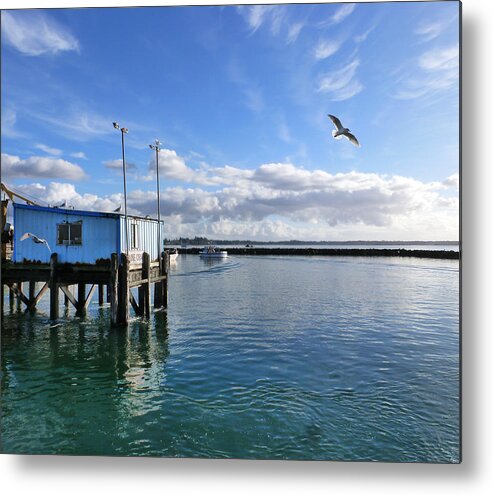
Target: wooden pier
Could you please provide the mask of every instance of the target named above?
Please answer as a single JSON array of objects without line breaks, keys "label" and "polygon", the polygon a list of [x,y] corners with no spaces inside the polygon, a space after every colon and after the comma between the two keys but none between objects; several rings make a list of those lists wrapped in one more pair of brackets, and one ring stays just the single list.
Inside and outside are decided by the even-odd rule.
[{"label": "wooden pier", "polygon": [[[34,311],[40,300],[49,292],[50,319],[56,321],[59,317],[60,302],[59,297],[63,293],[65,306],[72,304],[79,316],[84,314],[97,288],[98,291],[98,303],[102,306],[105,300],[104,290],[106,286],[106,299],[110,304],[111,324],[117,326],[127,326],[130,318],[130,308],[132,308],[136,316],[149,318],[151,311],[151,285],[154,284],[154,308],[167,308],[168,296],[169,253],[163,253],[160,260],[151,262],[149,254],[144,252],[140,262],[131,261],[125,253],[118,255],[114,253],[109,260],[104,260],[96,264],[68,263],[58,263],[58,257],[56,253],[51,254],[50,263],[14,263],[2,260],[1,281],[1,311],[3,316],[5,287],[9,289],[9,304],[12,309],[15,301],[19,308],[23,303],[27,311]],[[132,292],[132,288],[137,288],[137,300]]]}]

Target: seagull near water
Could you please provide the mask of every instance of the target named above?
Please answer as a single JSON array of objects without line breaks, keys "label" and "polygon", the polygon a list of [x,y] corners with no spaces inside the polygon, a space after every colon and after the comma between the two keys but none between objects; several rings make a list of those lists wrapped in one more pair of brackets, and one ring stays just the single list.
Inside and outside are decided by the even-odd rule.
[{"label": "seagull near water", "polygon": [[35,235],[31,233],[26,233],[21,236],[20,241],[23,241],[27,239],[27,238],[31,238],[34,242],[38,244],[42,244],[46,245],[51,254],[51,249],[49,246],[48,242],[44,239],[42,239]]},{"label": "seagull near water", "polygon": [[356,137],[351,133],[349,129],[344,127],[341,122],[338,118],[328,113],[328,116],[334,124],[337,129],[332,131],[332,135],[335,139],[339,139],[343,137],[343,136],[347,138],[350,142],[356,146],[361,147]]}]

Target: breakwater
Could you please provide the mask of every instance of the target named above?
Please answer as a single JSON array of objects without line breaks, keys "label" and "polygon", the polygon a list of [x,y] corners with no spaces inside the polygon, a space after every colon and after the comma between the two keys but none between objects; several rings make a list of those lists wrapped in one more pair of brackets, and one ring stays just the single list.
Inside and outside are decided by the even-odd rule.
[{"label": "breakwater", "polygon": [[[338,248],[275,248],[253,247],[228,247],[227,250],[230,255],[287,256],[353,256],[376,257],[412,257],[423,258],[446,259],[460,259],[460,252],[451,250],[423,250],[396,248],[382,249],[378,248],[372,249],[346,248],[342,249]],[[180,254],[199,254],[203,247],[179,248]]]}]

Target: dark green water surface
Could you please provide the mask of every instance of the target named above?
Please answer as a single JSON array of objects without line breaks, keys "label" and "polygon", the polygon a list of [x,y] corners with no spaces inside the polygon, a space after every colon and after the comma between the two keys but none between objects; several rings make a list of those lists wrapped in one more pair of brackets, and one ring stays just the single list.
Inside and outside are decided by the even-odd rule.
[{"label": "dark green water surface", "polygon": [[384,258],[233,257],[211,263],[192,255],[181,256],[172,270],[168,313],[154,311],[149,322],[134,319],[127,330],[109,328],[109,306],[98,307],[96,296],[85,319],[75,318],[71,308],[56,325],[49,322],[46,296],[34,316],[9,307],[7,299],[2,328],[1,409],[1,451],[8,453],[205,457],[446,462],[459,462],[459,265],[457,261]]}]

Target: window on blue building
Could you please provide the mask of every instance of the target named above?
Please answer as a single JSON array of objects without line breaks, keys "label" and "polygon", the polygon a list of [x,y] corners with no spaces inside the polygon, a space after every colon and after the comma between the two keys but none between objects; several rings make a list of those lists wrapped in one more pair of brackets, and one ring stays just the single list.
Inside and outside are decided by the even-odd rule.
[{"label": "window on blue building", "polygon": [[63,223],[57,225],[57,245],[82,245],[82,225],[81,221],[76,223]]},{"label": "window on blue building", "polygon": [[131,226],[131,234],[130,245],[131,243],[130,249],[139,249],[139,241],[138,243],[139,237],[138,226],[136,223],[132,223]]}]

